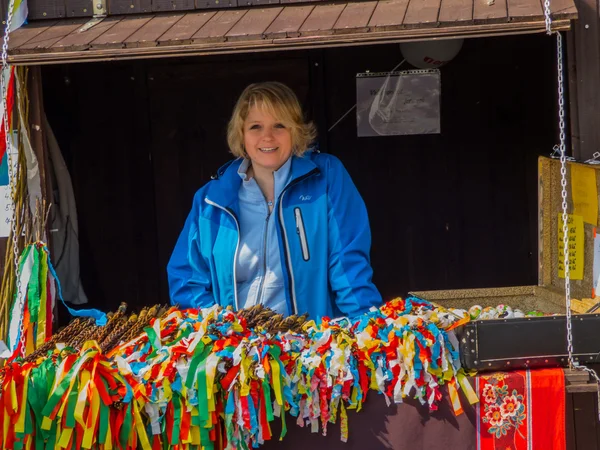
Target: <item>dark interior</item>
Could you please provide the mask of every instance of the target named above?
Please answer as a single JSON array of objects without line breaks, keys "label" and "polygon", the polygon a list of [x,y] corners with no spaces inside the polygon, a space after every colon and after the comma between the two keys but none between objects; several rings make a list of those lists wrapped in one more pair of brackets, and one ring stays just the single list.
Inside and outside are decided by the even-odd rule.
[{"label": "dark interior", "polygon": [[526,285],[537,283],[537,156],[549,154],[556,141],[555,41],[543,35],[466,40],[460,54],[442,70],[441,135],[356,138],[356,116],[352,112],[328,134],[327,130],[355,103],[355,77],[358,72],[390,70],[403,59],[397,44],[191,58],[48,66],[43,69],[45,109],[71,172],[78,207],[82,281],[92,306],[114,311],[122,300],[134,307],[168,301],[165,265],[190,207],[193,195],[228,158],[224,130],[235,100],[249,82],[279,79],[292,87],[303,103],[308,116],[318,124],[321,150],[338,156],[347,168],[368,206],[373,237],[372,258],[375,282],[385,299],[419,290]]}]

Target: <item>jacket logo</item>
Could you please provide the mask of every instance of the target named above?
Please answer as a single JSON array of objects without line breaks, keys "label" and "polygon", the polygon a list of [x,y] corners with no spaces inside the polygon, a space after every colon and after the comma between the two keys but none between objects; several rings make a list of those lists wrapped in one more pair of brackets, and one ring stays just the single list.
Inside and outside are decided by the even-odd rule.
[{"label": "jacket logo", "polygon": [[311,200],[312,196],[310,195],[300,195],[299,199],[302,201],[307,201]]}]

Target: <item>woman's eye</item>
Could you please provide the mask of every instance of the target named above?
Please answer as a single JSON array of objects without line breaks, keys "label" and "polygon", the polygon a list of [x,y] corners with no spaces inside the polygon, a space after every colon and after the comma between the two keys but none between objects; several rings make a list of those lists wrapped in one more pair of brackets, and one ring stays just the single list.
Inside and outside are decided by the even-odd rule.
[{"label": "woman's eye", "polygon": [[279,123],[275,125],[275,128],[282,128],[282,129],[286,127],[282,124],[280,123]]},{"label": "woman's eye", "polygon": [[250,130],[255,130],[260,129],[260,125],[256,124],[250,126]]}]

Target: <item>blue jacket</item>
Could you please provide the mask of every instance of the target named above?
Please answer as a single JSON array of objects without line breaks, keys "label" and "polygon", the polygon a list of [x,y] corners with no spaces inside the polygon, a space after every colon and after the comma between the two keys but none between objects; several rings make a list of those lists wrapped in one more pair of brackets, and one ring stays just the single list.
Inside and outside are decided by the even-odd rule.
[{"label": "blue jacket", "polygon": [[[277,199],[274,209],[283,264],[285,287],[289,311],[296,314],[308,312],[311,318],[318,319],[324,316],[355,316],[381,304],[381,296],[372,282],[372,270],[369,257],[371,237],[366,207],[350,177],[340,161],[335,156],[308,151],[301,157],[293,156],[290,181]],[[224,165],[213,180],[201,188],[195,195],[192,208],[167,267],[171,301],[183,308],[194,307],[207,307],[215,303],[237,309],[240,303],[237,298],[235,264],[239,242],[239,191],[241,180],[237,172],[242,159],[236,159]]]}]

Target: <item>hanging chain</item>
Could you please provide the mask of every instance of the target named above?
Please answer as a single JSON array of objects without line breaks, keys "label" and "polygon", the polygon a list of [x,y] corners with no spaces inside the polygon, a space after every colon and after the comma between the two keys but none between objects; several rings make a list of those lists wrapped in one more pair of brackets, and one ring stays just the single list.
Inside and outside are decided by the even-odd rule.
[{"label": "hanging chain", "polygon": [[[13,250],[13,260],[15,272],[16,288],[16,300],[18,304],[17,312],[23,310],[23,302],[21,294],[22,290],[19,269],[19,257],[18,238],[16,226],[17,182],[18,171],[15,171],[15,166],[12,153],[12,142],[9,123],[7,99],[8,89],[8,84],[10,81],[10,67],[8,63],[8,47],[10,30],[12,23],[15,0],[10,0],[8,7],[8,13],[4,33],[4,38],[2,46],[2,73],[0,77],[0,92],[2,92],[3,118],[2,118],[4,126],[8,164],[9,182],[12,200],[11,211],[11,227]],[[19,331],[21,356],[25,356],[25,342],[23,318],[23,314],[19,314]],[[17,159],[16,163],[18,163],[18,152]],[[8,76],[8,80],[4,77]]]},{"label": "hanging chain", "polygon": [[545,22],[546,28],[546,33],[551,36],[552,32],[551,26],[552,24],[551,13],[550,4],[550,0],[545,0],[544,3]]}]

